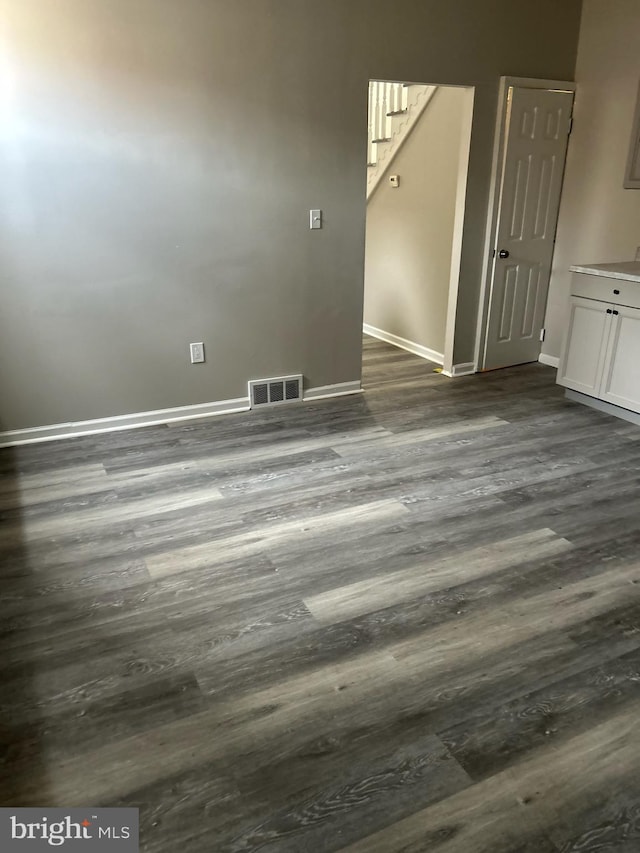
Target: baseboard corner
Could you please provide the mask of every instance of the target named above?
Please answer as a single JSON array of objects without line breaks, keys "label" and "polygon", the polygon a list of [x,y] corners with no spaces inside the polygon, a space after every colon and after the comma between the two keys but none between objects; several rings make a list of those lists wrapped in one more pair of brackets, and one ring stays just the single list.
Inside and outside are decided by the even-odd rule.
[{"label": "baseboard corner", "polygon": [[464,376],[476,374],[476,366],[474,362],[469,362],[465,363],[454,364],[451,371],[443,370],[441,374],[449,378],[458,378]]},{"label": "baseboard corner", "polygon": [[544,365],[552,367],[558,369],[559,365],[559,358],[549,355],[541,353],[539,356],[538,361]]}]

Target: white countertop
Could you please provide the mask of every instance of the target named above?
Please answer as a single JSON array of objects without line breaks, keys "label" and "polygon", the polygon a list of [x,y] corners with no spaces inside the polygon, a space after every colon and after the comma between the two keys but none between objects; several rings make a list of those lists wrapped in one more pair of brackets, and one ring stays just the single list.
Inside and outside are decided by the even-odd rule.
[{"label": "white countertop", "polygon": [[628,262],[620,262],[596,264],[584,265],[574,265],[570,267],[570,271],[580,273],[630,281],[640,282],[640,261],[630,261]]}]

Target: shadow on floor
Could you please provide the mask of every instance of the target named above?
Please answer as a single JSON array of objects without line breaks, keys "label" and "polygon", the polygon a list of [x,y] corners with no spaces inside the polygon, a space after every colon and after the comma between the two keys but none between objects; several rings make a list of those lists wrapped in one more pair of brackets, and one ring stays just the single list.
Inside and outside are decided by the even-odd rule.
[{"label": "shadow on floor", "polygon": [[19,449],[3,447],[0,451],[0,806],[47,805],[47,775],[41,740],[43,725],[39,707],[36,680],[30,633],[38,621],[38,595],[25,539],[21,479],[18,472]]}]

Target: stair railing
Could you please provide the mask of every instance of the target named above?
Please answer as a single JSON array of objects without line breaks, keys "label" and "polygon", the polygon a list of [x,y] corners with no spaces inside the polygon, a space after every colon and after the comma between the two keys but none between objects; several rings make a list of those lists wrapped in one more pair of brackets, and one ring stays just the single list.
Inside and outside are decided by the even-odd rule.
[{"label": "stair railing", "polygon": [[407,84],[384,81],[369,81],[368,138],[368,162],[371,166],[377,162],[377,145],[389,139],[391,135],[392,119],[394,115],[399,115],[407,111]]}]

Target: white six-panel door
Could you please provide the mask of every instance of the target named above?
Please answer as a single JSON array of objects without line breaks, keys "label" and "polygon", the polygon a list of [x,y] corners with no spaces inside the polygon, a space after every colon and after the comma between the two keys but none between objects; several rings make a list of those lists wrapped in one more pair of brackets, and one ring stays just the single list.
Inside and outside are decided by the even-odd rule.
[{"label": "white six-panel door", "polygon": [[543,326],[573,101],[573,92],[511,86],[508,95],[505,145],[497,229],[482,368],[493,369],[537,360],[540,352],[540,332]]}]

